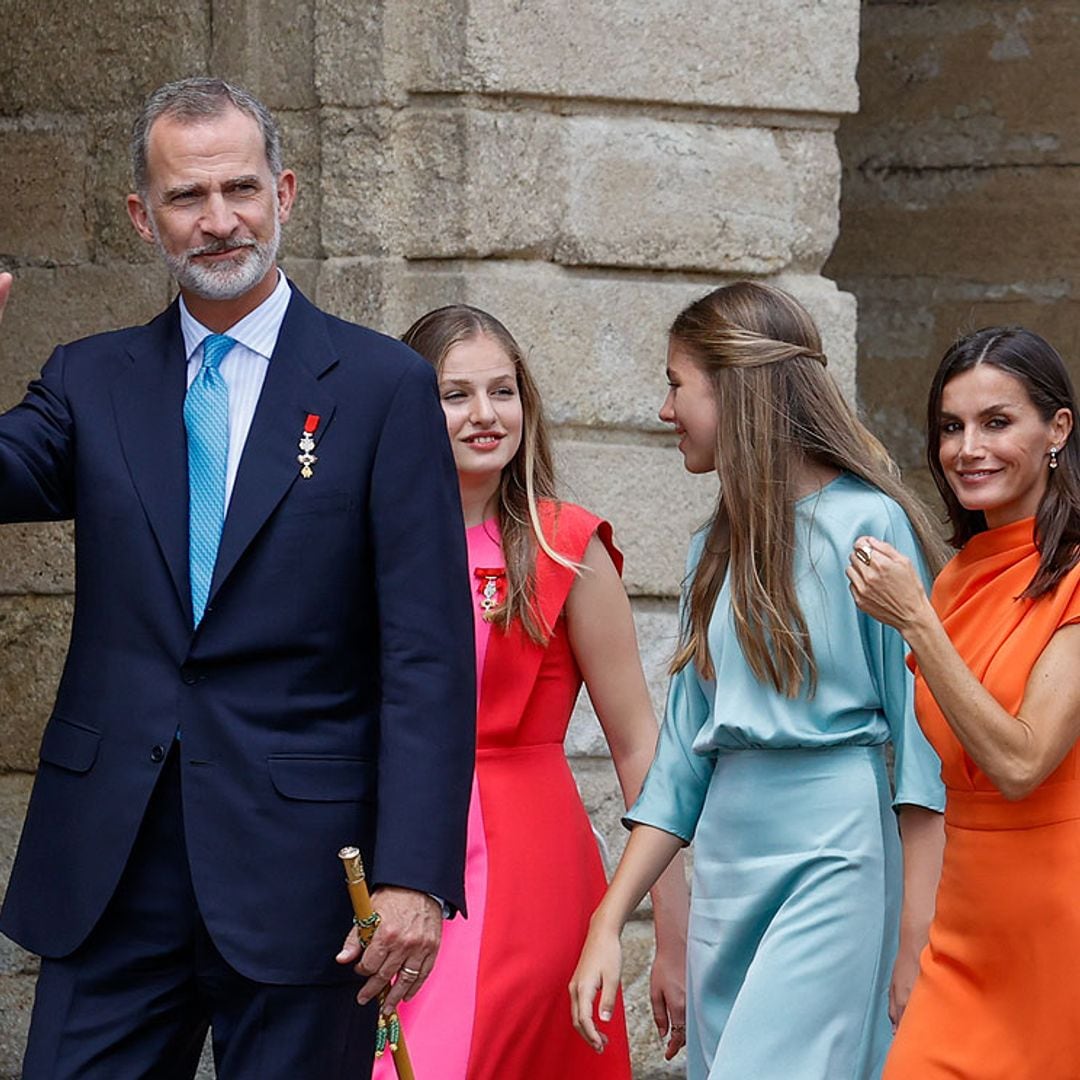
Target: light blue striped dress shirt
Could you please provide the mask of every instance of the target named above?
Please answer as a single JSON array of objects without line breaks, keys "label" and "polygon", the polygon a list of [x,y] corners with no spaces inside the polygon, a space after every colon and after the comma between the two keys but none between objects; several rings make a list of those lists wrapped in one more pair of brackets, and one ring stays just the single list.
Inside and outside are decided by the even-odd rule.
[{"label": "light blue striped dress shirt", "polygon": [[[220,372],[229,389],[229,441],[226,483],[226,508],[231,497],[237,470],[269,364],[291,296],[291,287],[279,268],[277,285],[271,295],[249,314],[224,332],[238,343],[221,362]],[[180,302],[180,316],[187,360],[187,383],[189,388],[200,368],[203,358],[202,342],[213,333],[192,316],[181,295]]]}]

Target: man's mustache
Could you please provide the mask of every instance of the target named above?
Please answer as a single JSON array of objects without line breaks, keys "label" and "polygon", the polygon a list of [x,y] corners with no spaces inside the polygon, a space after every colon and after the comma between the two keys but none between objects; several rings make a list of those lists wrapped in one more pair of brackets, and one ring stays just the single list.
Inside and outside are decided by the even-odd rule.
[{"label": "man's mustache", "polygon": [[245,239],[229,239],[216,241],[188,251],[189,257],[211,254],[217,254],[230,251],[257,247],[257,241],[250,238]]}]

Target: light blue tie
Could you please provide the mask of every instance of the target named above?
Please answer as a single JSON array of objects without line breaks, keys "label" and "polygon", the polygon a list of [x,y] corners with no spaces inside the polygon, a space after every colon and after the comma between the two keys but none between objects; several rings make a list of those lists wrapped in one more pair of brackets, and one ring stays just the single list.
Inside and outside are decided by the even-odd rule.
[{"label": "light blue tie", "polygon": [[220,363],[237,342],[227,335],[213,334],[203,340],[203,362],[187,392],[184,408],[184,417],[187,433],[189,479],[189,554],[192,603],[195,627],[201,622],[208,597],[225,515],[226,485],[229,433],[228,387],[219,370]]}]

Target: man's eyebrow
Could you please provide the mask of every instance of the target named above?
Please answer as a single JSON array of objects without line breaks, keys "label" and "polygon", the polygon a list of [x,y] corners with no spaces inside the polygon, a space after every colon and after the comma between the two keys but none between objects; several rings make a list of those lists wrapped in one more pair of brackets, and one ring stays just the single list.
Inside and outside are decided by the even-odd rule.
[{"label": "man's eyebrow", "polygon": [[180,196],[197,193],[200,189],[200,185],[193,183],[180,184],[167,188],[163,191],[162,196],[166,200]]},{"label": "man's eyebrow", "polygon": [[228,189],[234,188],[243,185],[254,185],[259,186],[261,182],[258,174],[247,174],[231,178],[225,182],[224,187]]}]

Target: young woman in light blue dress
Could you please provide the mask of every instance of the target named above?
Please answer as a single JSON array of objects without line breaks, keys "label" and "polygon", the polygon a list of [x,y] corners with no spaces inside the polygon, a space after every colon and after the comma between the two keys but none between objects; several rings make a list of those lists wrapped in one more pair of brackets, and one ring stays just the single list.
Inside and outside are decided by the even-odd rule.
[{"label": "young woman in light blue dress", "polygon": [[[900,635],[865,615],[853,604],[845,574],[853,541],[863,535],[884,537],[926,571],[942,550],[923,511],[901,484],[885,451],[855,417],[826,370],[818,332],[806,311],[788,294],[762,283],[741,282],[714,291],[685,310],[672,326],[668,356],[669,392],[659,416],[675,426],[687,471],[720,474],[716,513],[691,542],[679,640],[660,744],[641,794],[625,819],[633,831],[617,873],[596,913],[570,990],[575,1026],[600,1051],[604,1040],[591,1012],[598,993],[601,1021],[613,1002],[621,965],[619,931],[680,846],[695,841],[688,957],[687,1060],[689,1080],[870,1080],[879,1076],[895,1024],[911,990],[932,912],[943,843],[941,766],[913,718],[913,685]],[[890,786],[884,749],[893,743],[895,787]]]}]

